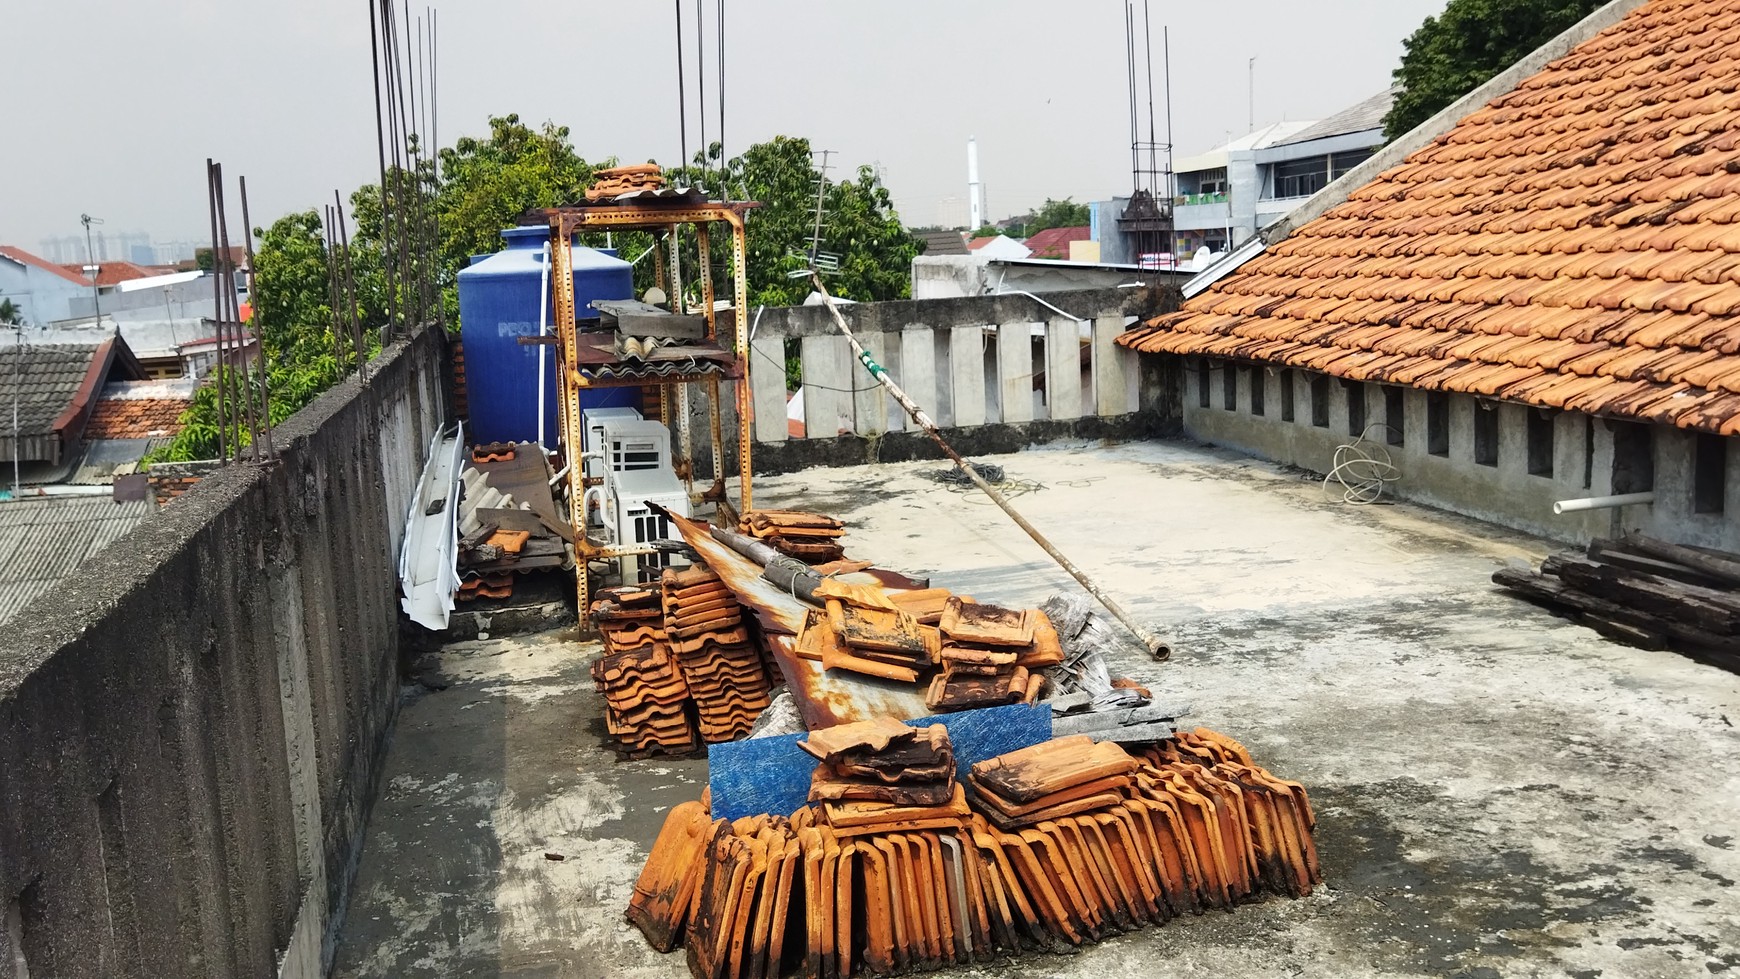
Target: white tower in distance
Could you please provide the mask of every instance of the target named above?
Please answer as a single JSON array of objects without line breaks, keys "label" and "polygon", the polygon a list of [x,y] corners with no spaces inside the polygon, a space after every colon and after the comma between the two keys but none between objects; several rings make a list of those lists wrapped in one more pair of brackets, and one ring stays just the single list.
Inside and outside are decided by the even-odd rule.
[{"label": "white tower in distance", "polygon": [[984,225],[982,189],[979,173],[978,157],[975,137],[969,136],[967,151],[969,191],[969,231],[975,231]]}]

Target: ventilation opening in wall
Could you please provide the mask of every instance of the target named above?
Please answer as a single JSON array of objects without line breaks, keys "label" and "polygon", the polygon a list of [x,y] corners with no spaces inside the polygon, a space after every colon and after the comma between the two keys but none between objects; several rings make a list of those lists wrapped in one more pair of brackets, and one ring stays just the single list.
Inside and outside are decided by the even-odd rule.
[{"label": "ventilation opening in wall", "polygon": [[1594,419],[1590,416],[1584,416],[1584,443],[1583,462],[1582,487],[1586,489],[1592,488],[1593,482],[1593,477],[1595,446]]},{"label": "ventilation opening in wall", "polygon": [[1554,417],[1543,409],[1526,409],[1527,425],[1526,439],[1527,447],[1527,470],[1530,475],[1551,478],[1554,471]]},{"label": "ventilation opening in wall", "polygon": [[1476,401],[1474,415],[1474,460],[1477,464],[1496,467],[1498,459],[1498,430],[1499,414],[1496,404],[1486,401]]},{"label": "ventilation opening in wall", "polygon": [[1365,386],[1359,382],[1343,380],[1342,384],[1345,392],[1348,406],[1348,434],[1356,438],[1364,434],[1367,424],[1367,402]]},{"label": "ventilation opening in wall", "polygon": [[1725,510],[1727,438],[1717,435],[1700,433],[1695,436],[1694,453],[1693,509],[1696,514],[1720,514]]},{"label": "ventilation opening in wall", "polygon": [[1385,387],[1383,391],[1385,404],[1386,440],[1390,446],[1403,446],[1405,438],[1405,423],[1404,390],[1399,387]]},{"label": "ventilation opening in wall", "polygon": [[1442,392],[1428,392],[1426,396],[1427,418],[1427,450],[1430,455],[1445,457],[1449,456],[1449,410],[1448,395]]},{"label": "ventilation opening in wall", "polygon": [[1637,423],[1609,421],[1613,437],[1612,493],[1617,494],[1648,492],[1654,490],[1653,455],[1653,433],[1649,426]]},{"label": "ventilation opening in wall", "polygon": [[1209,386],[1210,382],[1209,378],[1210,370],[1208,360],[1198,359],[1195,365],[1195,370],[1197,383],[1198,407],[1207,409],[1211,406]]},{"label": "ventilation opening in wall", "polygon": [[1329,427],[1329,378],[1325,375],[1315,375],[1310,379],[1311,424],[1316,427],[1325,428]]},{"label": "ventilation opening in wall", "polygon": [[1264,415],[1266,407],[1265,402],[1266,369],[1260,365],[1249,368],[1250,380],[1250,411],[1253,416],[1260,417]]},{"label": "ventilation opening in wall", "polygon": [[1294,422],[1295,416],[1294,371],[1282,369],[1279,377],[1282,420],[1288,422]]},{"label": "ventilation opening in wall", "polygon": [[1221,365],[1222,409],[1228,411],[1235,411],[1237,407],[1236,403],[1238,366],[1229,362]]}]

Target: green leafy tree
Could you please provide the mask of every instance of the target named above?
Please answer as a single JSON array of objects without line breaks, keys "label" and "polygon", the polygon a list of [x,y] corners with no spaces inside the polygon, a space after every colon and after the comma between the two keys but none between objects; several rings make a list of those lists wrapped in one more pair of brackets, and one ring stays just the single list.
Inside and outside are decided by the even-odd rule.
[{"label": "green leafy tree", "polygon": [[1090,221],[1090,209],[1088,203],[1077,203],[1067,197],[1061,200],[1046,199],[1044,203],[1025,224],[1024,233],[1029,237],[1043,230],[1060,227],[1076,227],[1088,225]]},{"label": "green leafy tree", "polygon": [[1387,140],[1404,134],[1602,6],[1607,0],[1450,0],[1441,15],[1430,17],[1404,42],[1404,56],[1393,76],[1400,89],[1384,123]]},{"label": "green leafy tree", "polygon": [[1001,228],[992,224],[987,224],[971,232],[969,238],[995,237],[1007,233]]},{"label": "green leafy tree", "polygon": [[19,325],[22,321],[22,309],[10,299],[2,299],[0,303],[0,325]]}]

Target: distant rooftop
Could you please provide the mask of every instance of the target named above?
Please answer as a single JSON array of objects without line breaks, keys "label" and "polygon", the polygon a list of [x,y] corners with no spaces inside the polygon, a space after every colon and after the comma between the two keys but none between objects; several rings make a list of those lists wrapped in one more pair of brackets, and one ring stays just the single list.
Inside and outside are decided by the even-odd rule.
[{"label": "distant rooftop", "polygon": [[1061,227],[1046,229],[1036,233],[1027,238],[1024,243],[1030,250],[1032,258],[1049,259],[1067,259],[1069,255],[1069,244],[1074,241],[1086,241],[1091,239],[1091,230],[1088,225],[1069,227]]},{"label": "distant rooftop", "polygon": [[1398,90],[1398,86],[1391,86],[1308,127],[1276,144],[1287,145],[1336,136],[1383,129],[1383,119],[1393,105]]},{"label": "distant rooftop", "polygon": [[73,570],[146,518],[156,507],[149,499],[119,504],[106,496],[80,496],[72,497],[29,497],[0,503],[0,553],[8,556],[0,565],[0,625],[9,620],[32,599],[51,590]]},{"label": "distant rooftop", "polygon": [[926,244],[924,255],[962,255],[969,254],[961,232],[952,230],[914,232],[913,237]]}]

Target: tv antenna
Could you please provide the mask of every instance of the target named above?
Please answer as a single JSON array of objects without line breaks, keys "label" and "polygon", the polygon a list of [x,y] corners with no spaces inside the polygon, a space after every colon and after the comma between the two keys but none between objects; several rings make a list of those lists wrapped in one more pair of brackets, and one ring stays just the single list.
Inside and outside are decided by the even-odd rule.
[{"label": "tv antenna", "polygon": [[[80,220],[84,227],[87,240],[87,262],[83,269],[91,276],[93,292],[93,310],[94,322],[97,328],[101,327],[99,276],[100,266],[95,258],[91,228],[93,224],[100,225],[104,223],[102,219],[93,217],[87,213],[80,216]],[[117,323],[117,334],[120,329]]]}]

